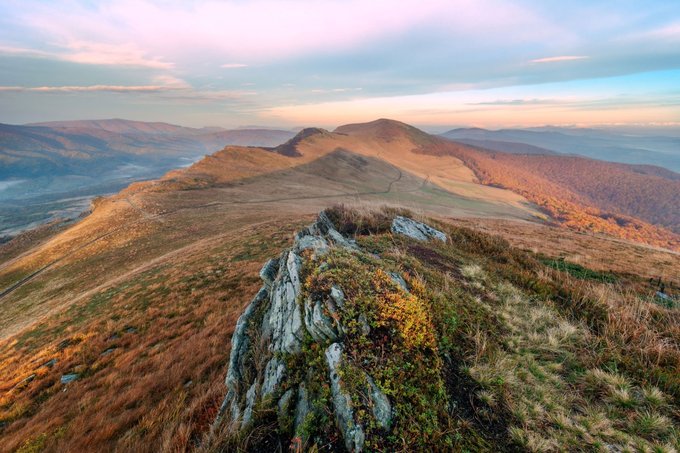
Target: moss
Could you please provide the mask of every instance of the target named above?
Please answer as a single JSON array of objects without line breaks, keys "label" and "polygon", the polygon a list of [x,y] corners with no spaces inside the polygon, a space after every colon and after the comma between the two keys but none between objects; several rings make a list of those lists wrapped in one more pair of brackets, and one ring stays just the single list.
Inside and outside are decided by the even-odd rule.
[{"label": "moss", "polygon": [[578,264],[565,261],[563,258],[559,259],[554,259],[542,258],[541,261],[546,265],[557,270],[565,272],[578,279],[590,280],[594,280],[607,283],[614,283],[618,281],[618,278],[614,274],[606,272],[600,272],[592,270]]}]

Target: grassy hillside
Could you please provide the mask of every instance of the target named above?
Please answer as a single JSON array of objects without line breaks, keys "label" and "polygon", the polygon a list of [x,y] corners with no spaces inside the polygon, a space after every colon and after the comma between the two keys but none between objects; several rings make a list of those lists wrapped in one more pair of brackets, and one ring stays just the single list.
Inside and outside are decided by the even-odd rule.
[{"label": "grassy hillside", "polygon": [[[303,261],[301,305],[339,287],[346,299],[336,315],[345,327],[342,339],[344,358],[340,379],[351,394],[356,423],[364,425],[366,449],[378,451],[608,451],[672,451],[680,447],[678,408],[680,401],[680,380],[676,370],[680,363],[678,309],[663,306],[646,291],[635,290],[647,280],[638,276],[596,272],[579,265],[563,265],[513,248],[501,238],[426,219],[450,237],[446,243],[417,241],[389,232],[395,210],[365,211],[336,207],[327,212],[340,232],[358,241],[356,252],[335,247],[322,256],[306,256]],[[207,450],[254,451],[293,448],[316,451],[342,449],[342,435],[334,424],[331,386],[322,353],[331,342],[308,339],[303,343],[302,358],[286,357],[290,379],[317,383],[307,387],[312,410],[294,435],[276,396],[256,407],[252,423],[237,433],[226,429],[213,437]],[[393,419],[388,429],[371,423],[372,401],[364,386],[368,374],[390,401]],[[403,288],[389,275],[398,275],[407,285]]]},{"label": "grassy hillside", "polygon": [[680,222],[677,214],[680,210],[676,194],[680,187],[678,174],[658,167],[620,164],[575,157],[536,155],[519,155],[485,150],[451,142],[448,146],[440,144],[436,147],[426,147],[419,149],[419,153],[435,155],[452,155],[462,160],[475,174],[481,183],[511,190],[525,197],[537,205],[556,222],[574,230],[608,234],[612,236],[677,250],[680,245],[680,237],[676,231]]}]

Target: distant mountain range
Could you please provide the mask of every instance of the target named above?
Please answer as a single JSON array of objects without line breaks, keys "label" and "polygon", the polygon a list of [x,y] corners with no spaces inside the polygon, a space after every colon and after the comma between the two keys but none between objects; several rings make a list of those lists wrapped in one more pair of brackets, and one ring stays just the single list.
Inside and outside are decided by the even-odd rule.
[{"label": "distant mountain range", "polygon": [[292,131],[268,129],[253,129],[191,128],[157,122],[143,122],[118,119],[104,120],[65,121],[19,125],[0,124],[0,236],[13,234],[47,221],[64,216],[71,217],[88,206],[87,197],[116,192],[132,182],[159,177],[171,169],[188,166],[206,154],[210,154],[228,145],[253,146],[276,146],[295,135]]},{"label": "distant mountain range", "polygon": [[607,130],[580,128],[540,127],[542,128],[489,130],[478,128],[462,128],[454,129],[442,134],[443,137],[472,145],[494,150],[516,154],[551,154],[555,153],[586,156],[596,159],[624,163],[657,165],[675,171],[680,171],[680,138],[675,134],[662,135],[655,130],[646,134],[614,130]]},{"label": "distant mountain range", "polygon": [[229,130],[218,128],[190,128],[164,123],[152,123],[114,119],[39,123],[21,126],[0,124],[0,178],[76,174],[90,176],[108,172],[117,165],[132,164],[154,164],[163,165],[172,162],[175,166],[177,160],[183,158],[193,159],[220,149],[226,145],[261,146],[275,146],[292,137],[294,133],[290,131],[263,129],[245,129]]}]

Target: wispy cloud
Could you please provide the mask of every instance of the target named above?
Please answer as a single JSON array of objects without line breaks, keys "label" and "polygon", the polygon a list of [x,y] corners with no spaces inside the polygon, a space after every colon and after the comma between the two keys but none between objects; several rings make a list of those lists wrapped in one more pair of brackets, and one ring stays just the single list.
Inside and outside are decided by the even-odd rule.
[{"label": "wispy cloud", "polygon": [[542,99],[534,98],[532,99],[502,99],[489,101],[475,102],[470,102],[465,105],[492,106],[513,106],[536,105],[552,105],[565,102],[561,100],[551,99]]},{"label": "wispy cloud", "polygon": [[557,56],[535,59],[529,61],[532,63],[551,63],[569,61],[581,60],[585,60],[590,58],[589,56],[567,55],[562,56]]},{"label": "wispy cloud", "polygon": [[227,63],[225,64],[220,65],[221,68],[229,69],[240,68],[244,68],[249,66],[247,64],[239,63]]},{"label": "wispy cloud", "polygon": [[0,54],[26,56],[40,58],[46,58],[83,64],[137,67],[168,70],[174,68],[174,63],[164,61],[160,58],[150,56],[133,44],[112,44],[89,42],[77,40],[54,46],[53,50],[44,50],[21,47],[0,46]]},{"label": "wispy cloud", "polygon": [[165,61],[158,57],[150,56],[134,44],[129,43],[119,44],[114,44],[90,42],[79,40],[75,40],[65,44],[65,52],[61,53],[55,54],[56,57],[64,60],[79,63],[105,65],[128,66],[142,67],[158,69],[171,69],[174,67],[173,63]]},{"label": "wispy cloud", "polygon": [[338,93],[355,92],[362,91],[362,87],[357,87],[353,88],[343,88],[321,89],[312,89],[311,92],[314,93],[320,94],[327,93]]},{"label": "wispy cloud", "polygon": [[0,86],[0,92],[26,92],[49,93],[68,93],[91,92],[137,93],[145,93],[173,91],[183,89],[169,86],[149,85],[132,86],[118,85],[90,85],[86,86],[45,86],[33,87],[11,86]]}]

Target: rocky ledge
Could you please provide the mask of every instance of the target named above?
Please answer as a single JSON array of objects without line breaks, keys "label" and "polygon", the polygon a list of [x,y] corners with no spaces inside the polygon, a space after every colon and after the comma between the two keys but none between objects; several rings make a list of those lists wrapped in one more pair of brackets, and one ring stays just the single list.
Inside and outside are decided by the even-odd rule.
[{"label": "rocky ledge", "polygon": [[[334,421],[347,451],[360,451],[364,449],[366,428],[387,430],[394,419],[390,400],[376,383],[374,377],[359,369],[350,374],[363,386],[361,398],[368,410],[358,416],[355,402],[359,398],[351,393],[356,386],[347,386],[348,367],[352,366],[345,356],[345,334],[348,326],[366,334],[372,329],[363,313],[345,313],[345,295],[341,286],[333,285],[324,291],[304,292],[302,277],[310,273],[311,269],[304,269],[305,263],[318,263],[323,256],[338,250],[351,254],[363,253],[355,241],[339,233],[325,212],[321,212],[316,222],[297,234],[292,248],[266,263],[260,273],[264,284],[238,321],[232,339],[232,347],[226,379],[227,392],[215,424],[228,424],[232,431],[245,430],[254,423],[258,410],[275,409],[279,423],[291,436],[305,442],[310,430],[306,425],[315,409],[312,391],[321,379],[329,384],[330,397],[327,406],[332,409]],[[429,226],[405,217],[396,217],[392,223],[391,233],[406,235],[416,240],[447,240],[445,234]],[[397,274],[385,273],[399,290],[408,293],[407,283]],[[314,372],[308,354],[313,350],[321,351]],[[319,366],[326,369],[325,376],[319,376]]]}]

